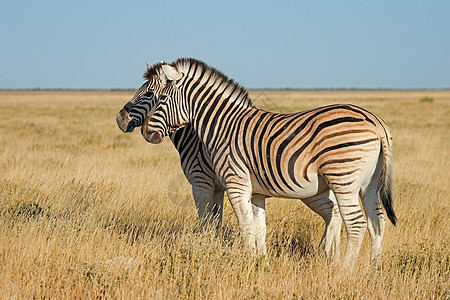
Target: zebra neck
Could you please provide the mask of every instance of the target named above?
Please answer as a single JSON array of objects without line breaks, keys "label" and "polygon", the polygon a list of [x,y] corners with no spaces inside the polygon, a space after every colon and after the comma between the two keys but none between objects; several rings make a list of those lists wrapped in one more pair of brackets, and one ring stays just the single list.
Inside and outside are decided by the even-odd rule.
[{"label": "zebra neck", "polygon": [[220,146],[229,142],[229,140],[240,127],[248,116],[253,115],[258,109],[251,106],[240,105],[235,102],[229,101],[225,99],[216,99],[216,101],[203,101],[203,103],[197,105],[197,108],[192,115],[191,125],[200,140],[206,147],[213,156]]},{"label": "zebra neck", "polygon": [[197,147],[196,145],[200,142],[192,126],[188,125],[186,126],[181,128],[176,131],[169,134],[169,136],[173,144],[180,154],[180,156],[184,150],[185,152],[185,149],[189,149]]}]

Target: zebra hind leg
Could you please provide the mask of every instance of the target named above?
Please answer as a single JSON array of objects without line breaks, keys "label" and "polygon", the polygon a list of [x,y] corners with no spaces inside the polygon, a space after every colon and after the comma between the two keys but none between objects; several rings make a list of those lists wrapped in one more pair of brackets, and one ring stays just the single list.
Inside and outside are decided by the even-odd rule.
[{"label": "zebra hind leg", "polygon": [[318,250],[320,255],[327,258],[331,256],[331,260],[334,262],[340,258],[340,236],[342,223],[342,219],[340,214],[338,205],[335,197],[333,193],[330,191],[318,196],[302,200],[309,208],[322,217],[326,225]]},{"label": "zebra hind leg", "polygon": [[339,189],[333,189],[346,230],[347,234],[347,244],[343,260],[344,267],[352,269],[360,250],[361,244],[367,227],[367,223],[359,203],[358,193],[351,191],[347,192],[343,191],[339,191]]},{"label": "zebra hind leg", "polygon": [[335,194],[331,191],[329,191],[328,197],[331,202],[333,202],[333,207],[331,212],[332,216],[329,226],[328,235],[326,236],[325,251],[331,252],[332,260],[333,261],[340,259],[340,238],[342,223],[342,219],[336,199]]},{"label": "zebra hind leg", "polygon": [[380,159],[375,173],[372,177],[368,186],[361,188],[360,195],[367,219],[368,225],[368,229],[371,239],[371,264],[375,269],[381,260],[382,244],[386,221],[385,220],[378,193],[378,178],[381,170]]}]

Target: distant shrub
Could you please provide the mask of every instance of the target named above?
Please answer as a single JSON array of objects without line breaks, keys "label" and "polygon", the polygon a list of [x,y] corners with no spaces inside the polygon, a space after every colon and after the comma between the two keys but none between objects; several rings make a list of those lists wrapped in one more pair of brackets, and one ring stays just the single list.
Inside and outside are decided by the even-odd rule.
[{"label": "distant shrub", "polygon": [[433,97],[425,96],[426,97],[422,97],[420,100],[420,102],[433,102],[434,100],[434,98]]}]

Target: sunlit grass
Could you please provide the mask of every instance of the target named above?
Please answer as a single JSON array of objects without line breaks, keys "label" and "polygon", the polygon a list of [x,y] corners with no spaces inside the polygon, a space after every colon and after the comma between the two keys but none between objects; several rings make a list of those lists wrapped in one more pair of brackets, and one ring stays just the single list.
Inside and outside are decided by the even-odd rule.
[{"label": "sunlit grass", "polygon": [[[191,298],[221,299],[240,298],[345,298],[357,299],[402,298],[428,298],[445,299],[450,297],[449,221],[450,209],[449,167],[450,91],[265,91],[271,101],[255,101],[257,106],[291,112],[334,103],[352,103],[369,109],[387,121],[394,135],[395,207],[399,220],[397,227],[387,223],[382,265],[377,271],[369,268],[370,240],[366,234],[356,269],[351,273],[343,273],[339,266],[330,264],[315,254],[324,228],[323,221],[298,200],[272,199],[267,200],[268,257],[264,259],[252,256],[241,248],[236,219],[228,202],[225,203],[223,228],[218,234],[211,228],[200,230],[189,184],[182,174],[177,153],[168,140],[159,145],[148,145],[137,131],[130,134],[121,133],[114,121],[116,113],[132,97],[132,92],[52,92],[44,91],[14,92],[0,91],[0,292],[4,298],[140,298],[144,299]],[[417,100],[424,97],[433,97],[432,105]],[[345,234],[343,230],[341,251],[345,246]]]}]

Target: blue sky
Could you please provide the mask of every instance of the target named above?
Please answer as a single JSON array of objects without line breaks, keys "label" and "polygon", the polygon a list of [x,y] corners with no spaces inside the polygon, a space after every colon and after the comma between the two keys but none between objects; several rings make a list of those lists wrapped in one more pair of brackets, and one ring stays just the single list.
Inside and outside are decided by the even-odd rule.
[{"label": "blue sky", "polygon": [[141,84],[146,61],[152,64],[161,60],[172,61],[180,57],[194,57],[207,63],[249,88],[450,88],[450,1],[381,0],[377,1],[199,1],[114,1],[80,0],[74,1],[28,0],[3,1],[0,5],[0,89],[43,88],[105,89],[116,88],[136,88]]}]

